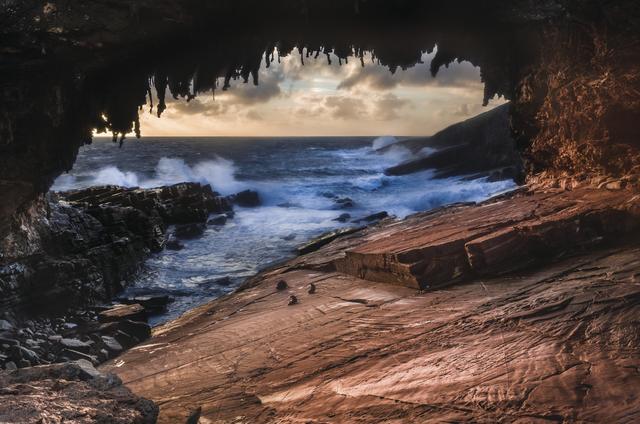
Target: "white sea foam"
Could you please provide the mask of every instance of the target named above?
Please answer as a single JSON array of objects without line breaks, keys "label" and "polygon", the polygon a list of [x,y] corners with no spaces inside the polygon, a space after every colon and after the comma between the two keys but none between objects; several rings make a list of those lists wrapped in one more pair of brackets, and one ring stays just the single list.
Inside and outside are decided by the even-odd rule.
[{"label": "white sea foam", "polygon": [[374,150],[378,150],[382,148],[395,143],[398,141],[396,137],[390,136],[382,136],[373,140],[372,145],[372,149]]},{"label": "white sea foam", "polygon": [[105,185],[116,185],[128,187],[137,186],[139,185],[139,179],[135,172],[123,172],[115,166],[109,166],[101,169],[95,174],[94,180],[96,184]]},{"label": "white sea foam", "polygon": [[246,184],[235,179],[236,169],[232,161],[219,157],[213,160],[202,161],[190,167],[183,159],[162,157],[159,161],[151,178],[145,178],[132,171],[123,171],[115,166],[110,166],[100,169],[90,178],[80,183],[74,175],[63,175],[57,179],[53,189],[61,191],[73,188],[101,185],[117,185],[125,187],[137,187],[150,188],[184,182],[198,182],[211,185],[215,190],[225,195],[236,193],[250,187]]},{"label": "white sea foam", "polygon": [[217,191],[225,195],[232,194],[248,188],[246,184],[236,180],[235,176],[236,170],[235,166],[232,161],[226,159],[218,156],[213,160],[202,161],[190,167],[183,159],[177,158],[170,158],[164,157],[159,160],[155,170],[155,177],[142,183],[142,187],[152,187],[177,183],[182,182],[199,182],[205,184],[209,184]]}]

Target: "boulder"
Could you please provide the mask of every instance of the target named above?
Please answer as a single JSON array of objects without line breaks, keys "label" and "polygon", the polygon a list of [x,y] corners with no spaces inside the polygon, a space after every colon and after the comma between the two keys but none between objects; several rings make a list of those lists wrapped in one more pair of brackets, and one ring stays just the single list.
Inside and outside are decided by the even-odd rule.
[{"label": "boulder", "polygon": [[168,250],[177,251],[181,250],[185,248],[184,244],[174,236],[172,234],[168,239],[165,244],[165,248]]},{"label": "boulder", "polygon": [[381,212],[366,216],[362,218],[355,220],[351,221],[354,223],[368,223],[368,224],[379,221],[389,216],[387,212],[383,211],[384,212]]},{"label": "boulder", "polygon": [[103,323],[114,322],[125,320],[141,320],[146,321],[147,315],[145,308],[139,304],[132,304],[128,305],[120,305],[106,311],[100,313],[98,316],[99,321]]},{"label": "boulder", "polygon": [[207,222],[208,225],[218,226],[222,226],[226,223],[228,218],[226,214],[220,214],[210,218]]},{"label": "boulder", "polygon": [[123,347],[122,346],[114,337],[108,336],[102,336],[101,339],[103,343],[111,353],[119,353],[123,351]]},{"label": "boulder", "polygon": [[354,202],[351,198],[347,197],[343,197],[345,198],[338,198],[334,200],[335,203],[337,208],[341,209],[346,208],[350,208],[354,207]]},{"label": "boulder", "polygon": [[129,335],[135,337],[139,341],[143,341],[147,339],[151,336],[151,328],[148,323],[130,320],[125,320],[118,323],[118,328],[123,332]]},{"label": "boulder", "polygon": [[9,321],[3,319],[1,320],[0,321],[0,331],[10,331],[14,330],[14,325],[9,322]]},{"label": "boulder", "polygon": [[173,233],[174,236],[178,239],[192,239],[197,238],[203,235],[206,229],[206,225],[199,223],[193,223],[187,224],[177,225]]},{"label": "boulder", "polygon": [[22,359],[28,361],[32,364],[40,364],[40,358],[34,351],[18,345],[14,345],[10,347],[8,353],[13,360],[19,363]]},{"label": "boulder", "polygon": [[131,305],[136,304],[140,305],[147,311],[151,313],[160,313],[166,310],[167,305],[175,300],[167,295],[159,295],[157,296],[140,296],[132,298],[121,298],[118,300],[122,303]]},{"label": "boulder", "polygon": [[258,192],[251,190],[245,190],[229,197],[230,201],[235,204],[242,207],[255,207],[260,206],[261,203]]},{"label": "boulder", "polygon": [[351,215],[347,213],[343,213],[338,217],[333,220],[334,221],[343,223],[348,221],[351,217]]},{"label": "boulder", "polygon": [[76,350],[85,353],[90,353],[93,348],[93,342],[84,342],[78,339],[74,339],[62,338],[58,343],[64,347],[64,348]]}]

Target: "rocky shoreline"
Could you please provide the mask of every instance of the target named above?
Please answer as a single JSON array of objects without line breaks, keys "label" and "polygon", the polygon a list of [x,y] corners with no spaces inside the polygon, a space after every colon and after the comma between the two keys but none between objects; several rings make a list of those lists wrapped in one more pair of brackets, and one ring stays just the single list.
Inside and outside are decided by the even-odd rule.
[{"label": "rocky shoreline", "polygon": [[20,368],[79,360],[85,360],[95,366],[146,340],[152,332],[147,320],[149,315],[161,313],[172,299],[167,296],[128,298],[116,298],[140,268],[148,254],[167,248],[181,247],[180,239],[198,237],[206,225],[223,225],[233,214],[233,205],[254,206],[260,203],[257,193],[249,191],[226,197],[220,196],[207,185],[196,183],[182,183],[171,186],[152,189],[125,188],[116,186],[103,186],[52,194],[44,204],[42,217],[38,224],[8,242],[18,246],[22,241],[33,253],[11,258],[4,257],[0,271],[2,303],[0,319],[0,368],[10,371]]}]

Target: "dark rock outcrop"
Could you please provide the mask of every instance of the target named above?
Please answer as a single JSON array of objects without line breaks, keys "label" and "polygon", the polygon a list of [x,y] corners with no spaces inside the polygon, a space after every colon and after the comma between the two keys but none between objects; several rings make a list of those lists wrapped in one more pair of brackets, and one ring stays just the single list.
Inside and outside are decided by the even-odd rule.
[{"label": "dark rock outcrop", "polygon": [[62,193],[38,204],[38,209],[30,212],[34,215],[24,219],[30,224],[24,225],[9,238],[5,239],[0,260],[0,306],[4,308],[19,306],[42,310],[89,304],[102,300],[107,300],[123,289],[127,281],[133,276],[148,253],[160,251],[164,247],[167,225],[174,224],[193,223],[204,225],[210,213],[221,213],[232,209],[228,201],[211,190],[211,186],[194,183],[184,183],[156,189],[132,189],[114,186],[96,187]]},{"label": "dark rock outcrop", "polygon": [[[430,169],[434,170],[436,178],[465,175],[471,175],[477,177],[512,178],[518,181],[523,181],[521,160],[511,133],[509,119],[509,105],[506,104],[467,120],[449,127],[428,138],[411,139],[394,144],[385,148],[403,147],[412,151],[416,157],[386,170],[386,175],[403,175]],[[430,150],[428,154],[423,153],[425,148]]]},{"label": "dark rock outcrop", "polygon": [[256,191],[250,190],[246,190],[230,196],[229,195],[227,199],[232,203],[242,207],[258,207],[261,203],[259,195]]}]

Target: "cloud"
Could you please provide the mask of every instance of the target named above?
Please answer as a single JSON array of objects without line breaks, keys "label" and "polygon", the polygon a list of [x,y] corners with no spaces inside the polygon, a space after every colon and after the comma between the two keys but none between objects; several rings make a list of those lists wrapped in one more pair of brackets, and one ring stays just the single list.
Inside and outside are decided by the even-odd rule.
[{"label": "cloud", "polygon": [[258,112],[257,111],[252,109],[253,110],[250,110],[245,114],[246,118],[255,121],[261,121],[264,119],[262,115]]},{"label": "cloud", "polygon": [[181,99],[175,100],[172,99],[169,103],[171,103],[168,110],[170,114],[194,115],[211,116],[217,116],[226,114],[229,108],[228,105],[215,101],[208,101],[201,97],[197,97],[187,102],[187,101]]},{"label": "cloud", "polygon": [[374,117],[379,120],[388,121],[400,118],[399,111],[412,103],[408,100],[399,98],[398,96],[392,93],[388,93],[374,101]]},{"label": "cloud", "polygon": [[356,120],[361,118],[366,115],[367,111],[363,99],[349,96],[329,96],[325,98],[324,104],[330,111],[331,117],[343,120]]},{"label": "cloud", "polygon": [[254,104],[265,103],[280,96],[283,92],[280,85],[285,79],[284,73],[275,71],[273,72],[261,72],[258,86],[248,83],[244,83],[232,84],[230,88],[218,95],[220,100],[227,100],[236,104],[245,105],[250,105]]}]

